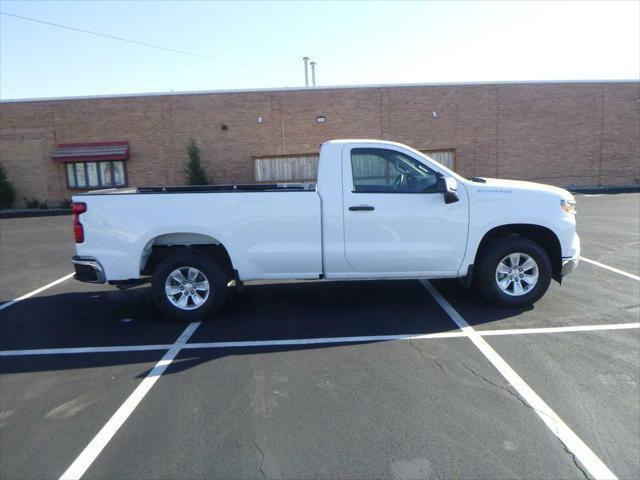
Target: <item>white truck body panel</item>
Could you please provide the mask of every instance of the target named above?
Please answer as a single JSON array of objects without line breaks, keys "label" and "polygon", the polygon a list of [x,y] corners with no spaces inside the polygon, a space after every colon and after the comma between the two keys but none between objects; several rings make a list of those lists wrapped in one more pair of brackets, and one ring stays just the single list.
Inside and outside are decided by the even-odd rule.
[{"label": "white truck body panel", "polygon": [[[87,211],[79,217],[85,232],[85,241],[76,245],[78,256],[95,259],[103,267],[105,280],[116,282],[140,278],[147,257],[153,244],[177,244],[210,243],[224,246],[240,280],[420,278],[460,277],[466,275],[484,236],[493,228],[508,225],[528,225],[545,227],[558,237],[563,259],[578,258],[580,241],[575,233],[575,216],[560,209],[561,201],[573,200],[572,195],[564,189],[531,183],[489,179],[484,183],[469,181],[410,147],[392,142],[371,140],[337,140],[324,143],[321,148],[316,190],[286,191],[240,191],[188,193],[94,193],[74,196],[73,201],[87,204]],[[442,193],[356,192],[352,174],[351,150],[355,148],[387,149],[402,153],[457,184],[457,202],[445,204]],[[352,211],[353,206],[375,207],[368,211]]]},{"label": "white truck body panel", "polygon": [[81,217],[85,232],[85,241],[77,245],[77,255],[96,257],[102,265],[107,281],[140,278],[142,253],[152,240],[162,235],[186,233],[203,235],[210,238],[212,243],[219,243],[225,246],[242,279],[300,279],[317,278],[322,270],[321,249],[320,200],[317,192],[269,192],[115,195],[87,195],[75,199],[88,203],[88,209]]},{"label": "white truck body panel", "polygon": [[571,194],[565,190],[556,187],[528,182],[493,179],[486,179],[488,183],[480,184],[466,181],[465,185],[470,197],[470,227],[468,242],[468,248],[460,274],[464,276],[469,265],[473,263],[478,247],[485,233],[496,227],[513,224],[536,225],[544,227],[555,233],[560,243],[563,258],[575,258],[579,256],[579,241],[575,232],[575,216],[558,210],[559,200],[572,198]]}]

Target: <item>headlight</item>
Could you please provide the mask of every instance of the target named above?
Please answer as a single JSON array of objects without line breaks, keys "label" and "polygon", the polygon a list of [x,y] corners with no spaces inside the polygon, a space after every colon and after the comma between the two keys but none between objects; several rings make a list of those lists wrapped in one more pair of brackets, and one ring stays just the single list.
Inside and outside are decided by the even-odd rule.
[{"label": "headlight", "polygon": [[560,203],[562,208],[566,213],[571,214],[576,214],[576,203],[575,199],[562,199]]}]

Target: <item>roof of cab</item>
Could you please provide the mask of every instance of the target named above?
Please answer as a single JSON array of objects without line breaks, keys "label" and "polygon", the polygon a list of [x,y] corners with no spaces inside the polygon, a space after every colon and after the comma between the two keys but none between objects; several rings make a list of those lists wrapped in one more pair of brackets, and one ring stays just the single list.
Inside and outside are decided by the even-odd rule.
[{"label": "roof of cab", "polygon": [[321,147],[326,144],[331,145],[340,145],[358,143],[369,143],[389,145],[408,147],[406,145],[396,142],[386,140],[374,139],[333,139],[335,140],[330,140],[323,143]]}]

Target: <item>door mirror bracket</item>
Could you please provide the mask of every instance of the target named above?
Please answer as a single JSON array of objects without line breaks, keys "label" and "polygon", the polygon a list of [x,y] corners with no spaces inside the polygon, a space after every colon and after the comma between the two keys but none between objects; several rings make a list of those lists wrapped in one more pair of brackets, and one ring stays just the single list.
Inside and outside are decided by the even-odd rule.
[{"label": "door mirror bracket", "polygon": [[459,201],[459,197],[457,193],[457,183],[455,179],[451,177],[446,177],[438,172],[437,181],[437,192],[443,194],[445,203],[447,204],[454,203]]}]

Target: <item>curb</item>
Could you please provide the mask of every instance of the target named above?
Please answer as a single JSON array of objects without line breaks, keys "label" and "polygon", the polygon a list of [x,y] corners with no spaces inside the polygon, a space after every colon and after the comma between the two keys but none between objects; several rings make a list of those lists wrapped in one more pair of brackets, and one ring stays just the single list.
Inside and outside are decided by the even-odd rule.
[{"label": "curb", "polygon": [[572,193],[593,194],[609,194],[632,193],[636,193],[640,192],[640,186],[636,186],[614,187],[600,186],[602,187],[564,187]]},{"label": "curb", "polygon": [[13,218],[41,217],[71,215],[72,212],[71,209],[37,209],[28,210],[8,210],[0,211],[0,219]]}]

